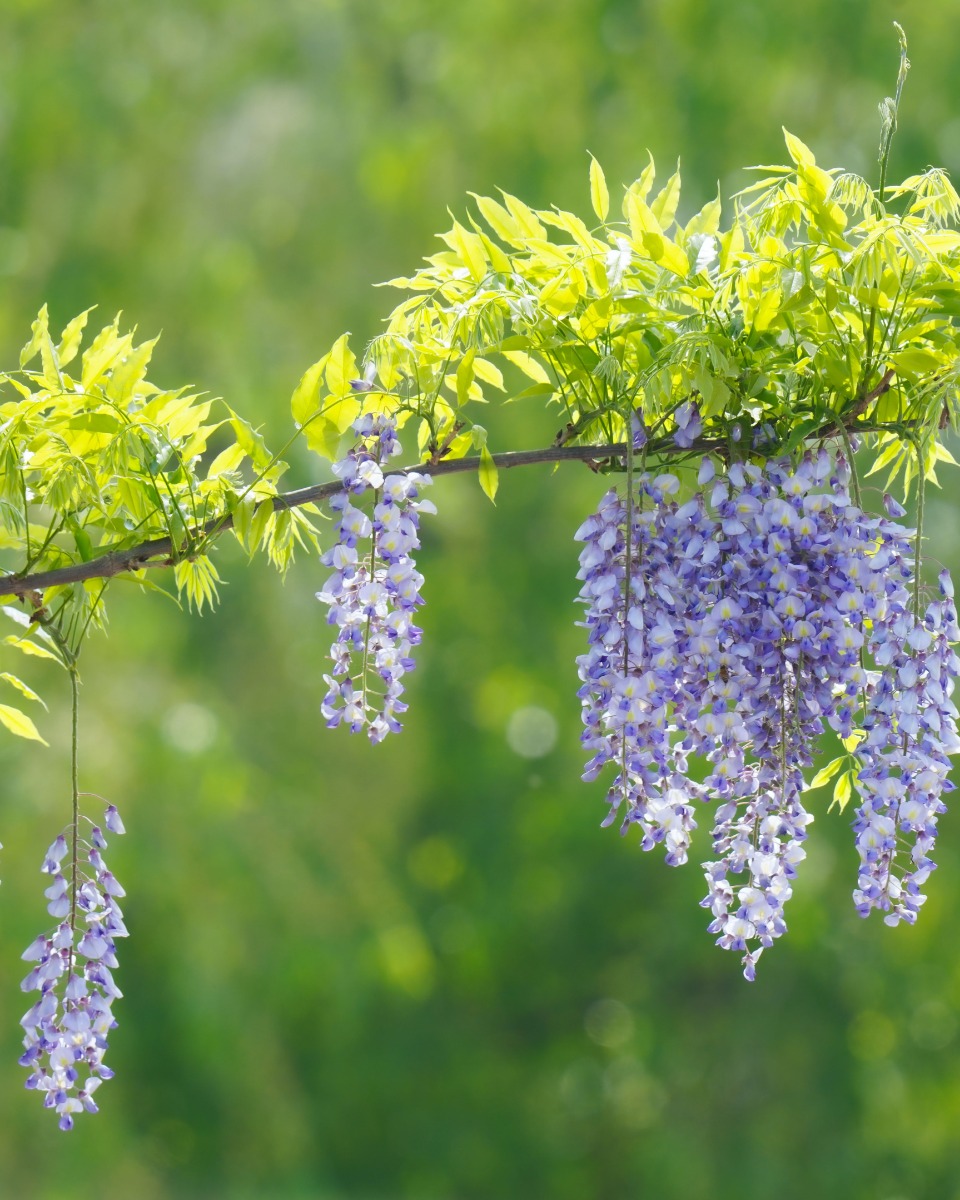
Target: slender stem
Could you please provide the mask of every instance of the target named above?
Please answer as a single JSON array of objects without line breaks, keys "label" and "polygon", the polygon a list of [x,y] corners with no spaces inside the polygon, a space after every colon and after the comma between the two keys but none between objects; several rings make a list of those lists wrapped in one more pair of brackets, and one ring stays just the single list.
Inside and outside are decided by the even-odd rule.
[{"label": "slender stem", "polygon": [[[177,551],[170,536],[146,540],[132,547],[109,549],[94,559],[47,571],[0,576],[0,596],[26,596],[50,588],[96,579],[108,579],[127,572],[173,565],[173,556]],[[501,469],[569,461],[586,462],[595,468],[629,456],[627,443],[609,443],[601,445],[562,445],[530,450],[501,452],[492,456],[494,464]],[[725,438],[697,438],[689,448],[677,448],[670,433],[649,440],[644,448],[643,457],[690,457],[711,453],[727,454],[731,448]],[[857,411],[844,417],[844,421],[828,420],[821,429],[812,431],[806,440],[813,443],[838,436],[845,421],[850,420],[852,429],[862,432],[895,432],[901,436],[910,436],[905,426],[890,422],[879,423],[862,421]],[[343,489],[338,480],[276,495],[271,502],[275,511],[289,510],[328,499]],[[397,470],[396,474],[418,473],[435,476],[479,471],[481,459],[475,456],[414,464]],[[234,527],[232,513],[210,518],[190,534],[190,544],[197,548],[203,539],[211,540]],[[890,380],[886,377],[866,398],[867,402],[888,389]]]},{"label": "slender stem", "polygon": [[[361,672],[362,703],[364,718],[367,712],[369,650],[372,621],[372,612],[368,612],[365,624]],[[377,534],[375,525],[372,519],[371,524],[371,543],[369,565],[369,582],[372,586],[375,580],[377,554]],[[377,502],[380,493],[378,488],[374,493],[374,507]]]},{"label": "slender stem", "polygon": [[[75,934],[76,928],[78,881],[79,829],[79,775],[78,764],[79,742],[79,694],[80,680],[75,657],[71,657],[68,666],[71,682],[72,710],[71,761],[72,814],[71,837],[70,928]],[[68,972],[73,971],[73,940],[71,940],[70,961]]]},{"label": "slender stem", "polygon": [[785,660],[781,658],[781,684],[780,707],[780,762],[781,784],[781,810],[786,808],[786,785],[787,763],[786,730],[786,696],[788,672]]},{"label": "slender stem", "polygon": [[917,517],[917,526],[915,538],[914,573],[914,593],[913,597],[914,617],[919,622],[920,616],[921,553],[924,512],[925,486],[925,465],[921,449],[918,444],[917,448],[918,466]]},{"label": "slender stem", "polygon": [[907,43],[904,31],[898,23],[894,22],[900,41],[900,64],[895,94],[890,109],[884,104],[884,123],[880,154],[879,199],[881,204],[884,204],[887,171],[893,138],[897,128],[898,112],[903,89],[910,63],[907,54]]},{"label": "slender stem", "polygon": [[[910,65],[907,55],[907,43],[904,31],[898,23],[894,22],[900,41],[900,64],[895,95],[892,99],[888,98],[881,104],[882,128],[879,161],[879,178],[878,197],[881,207],[885,202],[886,179],[893,138],[897,129],[898,111],[904,85]],[[865,337],[866,351],[863,378],[868,379],[873,366],[874,356],[874,339],[879,306],[871,305],[869,325]]]},{"label": "slender stem", "polygon": [[840,431],[846,452],[851,478],[854,500],[857,508],[862,510],[862,498],[860,482],[855,460],[854,453],[848,430],[841,423]]},{"label": "slender stem", "polygon": [[[634,504],[633,481],[634,457],[632,442],[632,425],[630,412],[625,416],[626,434],[629,440],[626,456],[626,500],[624,601],[622,635],[623,639],[623,675],[626,682],[629,666],[629,648],[628,637],[629,615],[632,587],[633,509]],[[628,803],[629,789],[627,775],[627,738],[621,734],[621,775],[624,800]]]}]

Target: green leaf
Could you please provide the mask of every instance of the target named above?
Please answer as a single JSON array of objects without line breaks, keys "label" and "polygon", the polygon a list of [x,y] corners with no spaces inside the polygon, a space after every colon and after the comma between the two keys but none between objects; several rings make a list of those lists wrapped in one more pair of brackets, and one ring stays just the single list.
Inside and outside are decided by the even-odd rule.
[{"label": "green leaf", "polygon": [[481,214],[493,231],[504,241],[516,245],[521,244],[521,231],[518,223],[505,208],[492,198],[471,193]]},{"label": "green leaf", "polygon": [[666,229],[673,223],[680,198],[681,184],[679,169],[670,178],[651,203],[650,208],[661,229]]},{"label": "green leaf", "polygon": [[7,672],[0,673],[0,679],[4,680],[23,694],[26,698],[39,703],[45,708],[47,707],[45,703],[37,693],[32,690],[29,686],[17,677]]},{"label": "green leaf", "polygon": [[211,463],[207,471],[206,479],[211,480],[222,474],[237,470],[246,456],[243,447],[235,443],[218,454]]},{"label": "green leaf", "polygon": [[545,239],[546,231],[531,208],[514,196],[505,192],[501,192],[509,212],[518,225],[520,233],[523,238],[530,238]]},{"label": "green leaf", "polygon": [[484,492],[491,501],[495,503],[495,498],[498,488],[498,469],[488,448],[484,443],[480,450],[479,482]]},{"label": "green leaf", "polygon": [[470,390],[474,380],[474,363],[475,353],[474,349],[469,349],[464,355],[457,367],[456,374],[456,390],[458,407],[462,407],[467,404],[470,398]]},{"label": "green leaf", "polygon": [[684,237],[688,239],[695,234],[712,235],[718,233],[721,214],[721,200],[719,194],[717,198],[708,202],[688,223],[684,230]]},{"label": "green leaf", "polygon": [[340,396],[349,391],[350,380],[358,375],[358,368],[356,358],[348,345],[349,333],[344,333],[337,339],[326,358],[325,377],[327,388],[333,396]]},{"label": "green leaf", "polygon": [[293,418],[297,425],[302,427],[310,417],[316,413],[319,407],[320,389],[329,355],[325,355],[310,367],[301,378],[291,398],[291,410]]},{"label": "green leaf", "polygon": [[798,167],[807,167],[816,165],[815,157],[807,145],[783,127],[783,132],[786,145],[791,158]]},{"label": "green leaf", "polygon": [[27,715],[20,710],[11,706],[0,704],[0,721],[12,734],[25,739],[38,741],[45,745],[49,745],[45,739],[41,736],[34,723]]},{"label": "green leaf", "polygon": [[834,789],[833,799],[829,809],[837,806],[842,813],[851,797],[856,774],[854,770],[849,770],[839,777]]},{"label": "green leaf", "polygon": [[96,553],[89,535],[83,527],[74,517],[68,519],[67,524],[73,536],[81,561],[88,562],[94,557]]},{"label": "green leaf", "polygon": [[231,414],[230,423],[238,444],[251,460],[257,470],[264,471],[272,458],[261,435],[248,423],[230,410]]},{"label": "green leaf", "polygon": [[52,660],[62,665],[59,658],[55,654],[27,638],[20,638],[15,635],[8,635],[3,639],[3,643],[17,649],[26,655],[46,659]]},{"label": "green leaf", "polygon": [[476,377],[497,388],[501,391],[505,390],[502,372],[493,364],[484,358],[474,357],[473,366]]},{"label": "green leaf", "polygon": [[30,341],[22,348],[19,358],[19,364],[22,370],[36,355],[40,349],[43,338],[48,335],[48,305],[43,305],[36,319],[32,324],[32,335]]},{"label": "green leaf", "polygon": [[251,520],[248,538],[248,548],[251,554],[259,547],[275,515],[274,507],[272,500],[268,499],[261,502],[256,509]]},{"label": "green leaf", "polygon": [[109,397],[120,405],[129,401],[130,397],[139,391],[146,375],[153,351],[159,339],[154,338],[130,350],[111,371],[106,390]]},{"label": "green leaf", "polygon": [[835,777],[841,769],[845,761],[845,756],[839,756],[833,760],[820,770],[816,774],[810,782],[808,786],[808,790],[814,790],[823,786]]},{"label": "green leaf", "polygon": [[56,352],[61,366],[66,366],[74,359],[81,343],[83,331],[87,323],[88,317],[93,308],[89,308],[72,319],[64,329]]},{"label": "green leaf", "polygon": [[487,273],[487,263],[482,240],[478,234],[469,231],[454,220],[452,231],[441,236],[443,239],[458,256],[476,282],[481,282]]},{"label": "green leaf", "polygon": [[551,380],[545,368],[534,358],[529,354],[520,350],[502,350],[503,357],[515,365],[530,379],[539,384],[550,384]]},{"label": "green leaf", "polygon": [[783,449],[784,454],[790,454],[796,449],[811,435],[823,426],[823,417],[815,416],[806,419],[798,424],[791,433]]},{"label": "green leaf", "polygon": [[214,607],[218,599],[217,583],[221,581],[213,564],[207,556],[201,555],[194,558],[183,559],[174,565],[174,578],[180,595],[186,594],[188,606],[201,613],[205,604]]},{"label": "green leaf", "polygon": [[605,222],[609,212],[609,193],[603,170],[598,161],[591,154],[590,175],[590,182],[591,200],[594,211],[601,222]]}]

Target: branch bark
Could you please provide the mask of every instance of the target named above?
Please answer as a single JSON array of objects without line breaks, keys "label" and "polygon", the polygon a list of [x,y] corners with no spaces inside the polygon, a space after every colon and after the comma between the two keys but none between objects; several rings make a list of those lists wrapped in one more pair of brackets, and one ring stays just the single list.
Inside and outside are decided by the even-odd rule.
[{"label": "branch bark", "polygon": [[[29,593],[41,593],[48,588],[96,579],[108,579],[127,572],[173,565],[177,549],[169,536],[144,541],[133,547],[110,550],[88,561],[75,563],[66,567],[23,575],[0,576],[0,596],[24,596]],[[493,455],[494,462],[501,470],[520,466],[568,461],[599,461],[624,455],[626,447],[623,443],[597,446],[554,447],[538,450],[505,452]],[[330,482],[279,494],[272,501],[276,512],[326,500],[341,490],[340,482]],[[480,457],[472,457],[417,464],[398,469],[394,474],[418,473],[439,476],[479,470]],[[208,537],[217,537],[233,528],[232,515],[212,518],[193,532],[191,542]]]},{"label": "branch bark", "polygon": [[[127,572],[173,565],[179,550],[168,536],[144,541],[136,546],[109,550],[93,559],[64,567],[30,574],[0,576],[0,596],[28,597],[33,600],[46,589],[96,579],[108,579]],[[594,464],[625,456],[627,447],[625,443],[594,446],[553,446],[541,449],[503,452],[491,456],[498,469],[509,469],[522,466],[576,461]],[[273,498],[274,511],[280,511],[322,501],[342,490],[339,482],[330,482],[279,494]],[[647,452],[660,457],[725,452],[728,444],[720,439],[699,438],[688,449],[680,450],[669,436],[648,443]],[[433,477],[480,470],[480,457],[471,457],[415,464],[396,470],[394,474],[421,473]],[[233,528],[232,515],[212,518],[191,533],[191,542],[217,537]]]}]

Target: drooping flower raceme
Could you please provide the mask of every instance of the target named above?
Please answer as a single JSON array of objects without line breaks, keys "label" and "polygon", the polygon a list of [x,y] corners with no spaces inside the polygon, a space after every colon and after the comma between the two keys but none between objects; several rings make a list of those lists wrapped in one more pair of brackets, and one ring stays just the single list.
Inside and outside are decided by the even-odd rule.
[{"label": "drooping flower raceme", "polygon": [[[118,899],[126,893],[102,859],[108,841],[101,827],[92,825],[88,839],[81,839],[72,828],[57,837],[48,850],[40,870],[52,879],[45,892],[49,913],[59,924],[31,944],[21,957],[33,965],[22,983],[22,990],[39,992],[39,997],[21,1021],[25,1034],[20,1064],[30,1071],[25,1087],[42,1092],[45,1106],[58,1112],[60,1129],[72,1129],[74,1113],[98,1111],[94,1096],[101,1083],[114,1073],[103,1062],[110,1030],[117,1026],[112,1013],[112,1003],[122,995],[113,980],[112,971],[117,965],[115,938],[128,936]],[[125,831],[115,806],[107,806],[103,825],[110,833],[121,834]],[[76,838],[76,862],[68,839]]]},{"label": "drooping flower raceme", "polygon": [[[713,859],[704,864],[712,931],[721,947],[742,952],[745,975],[752,979],[759,954],[786,930],[783,905],[790,897],[811,816],[801,800],[805,774],[826,726],[850,740],[856,723],[866,734],[851,760],[862,803],[855,826],[863,865],[855,898],[862,913],[879,906],[891,920],[913,919],[922,897],[950,753],[957,751],[956,710],[949,698],[959,663],[949,645],[959,637],[949,582],[941,580],[942,597],[920,617],[912,599],[911,533],[890,520],[869,517],[850,501],[848,464],[821,451],[794,467],[787,461],[735,465],[720,479],[706,460],[699,478],[703,491],[678,504],[676,476],[640,476],[630,497],[610,491],[575,536],[584,543],[579,565],[589,649],[579,658],[588,780],[613,761],[609,824],[622,809],[624,831],[638,824],[644,850],[663,842],[670,865],[686,862],[697,801],[713,802]],[[895,865],[897,837],[913,838],[914,850],[906,871]],[[690,780],[689,759],[706,761],[703,784]]]},{"label": "drooping flower raceme", "polygon": [[[954,786],[947,778],[950,757],[960,749],[956,725],[956,710],[949,697],[960,663],[950,645],[960,640],[952,583],[946,571],[939,578],[940,597],[929,604],[919,622],[909,608],[911,599],[903,585],[890,584],[885,606],[873,616],[870,644],[878,669],[870,686],[870,708],[863,725],[867,736],[857,751],[862,764],[856,782],[862,799],[854,826],[861,861],[855,899],[859,913],[866,917],[874,907],[886,913],[886,924],[914,923],[926,896],[921,890],[935,866],[930,856],[936,836],[938,816],[946,810],[940,795]],[[900,849],[905,846],[909,851],[906,863]]]},{"label": "drooping flower raceme", "polygon": [[[364,415],[353,425],[360,443],[333,467],[344,489],[329,502],[336,516],[336,543],[320,560],[333,571],[316,597],[329,606],[328,621],[339,629],[330,651],[334,666],[325,679],[329,688],[320,710],[330,728],[344,723],[354,732],[365,731],[374,744],[402,727],[397,717],[405,711],[403,675],[415,666],[411,652],[423,635],[413,618],[423,601],[420,591],[423,581],[410,552],[419,548],[419,513],[436,511],[431,502],[419,498],[421,490],[432,482],[431,477],[415,472],[387,475],[383,472],[387,461],[400,452],[394,421],[385,415]],[[372,514],[356,503],[366,492],[373,492]]]}]

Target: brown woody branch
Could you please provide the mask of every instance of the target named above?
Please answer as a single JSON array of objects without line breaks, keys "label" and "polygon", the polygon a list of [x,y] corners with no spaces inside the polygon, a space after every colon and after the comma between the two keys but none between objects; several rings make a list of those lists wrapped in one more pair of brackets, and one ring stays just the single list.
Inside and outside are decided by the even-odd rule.
[{"label": "brown woody branch", "polygon": [[[122,574],[150,568],[170,566],[180,558],[189,557],[191,546],[198,549],[234,526],[233,516],[213,517],[191,533],[183,546],[176,547],[170,537],[150,539],[132,547],[110,550],[89,561],[75,563],[66,567],[28,574],[0,576],[0,596],[27,598],[36,609],[39,596],[45,589],[97,579],[109,579]],[[504,452],[492,456],[497,468],[506,469],[529,465],[576,461],[585,462],[594,470],[610,460],[625,457],[626,443],[593,446],[557,445],[542,449]],[[340,483],[335,481],[280,494],[273,498],[274,511],[282,511],[325,500],[342,490]],[[727,444],[724,440],[699,438],[687,450],[680,450],[668,436],[649,442],[647,452],[660,456],[702,454],[712,452],[726,453]],[[400,469],[395,473],[415,472],[435,476],[477,471],[481,463],[480,457],[425,462]],[[890,385],[886,378],[876,390],[878,395]],[[824,428],[822,436],[833,436],[838,430]]]},{"label": "brown woody branch", "polygon": [[[147,540],[133,547],[111,550],[89,561],[74,563],[66,567],[23,575],[0,576],[0,596],[25,596],[29,593],[40,593],[51,587],[73,584],[92,579],[108,579],[124,573],[155,567],[169,566],[185,553],[183,548],[176,548],[170,536]],[[493,455],[494,463],[503,469],[539,463],[595,460],[622,456],[626,448],[624,444],[599,446],[557,447],[541,450],[507,452]],[[280,511],[322,501],[342,490],[341,483],[334,481],[280,494],[273,498],[274,511]],[[400,469],[397,473],[416,472],[436,476],[479,470],[480,457],[472,457],[419,464]],[[212,518],[192,532],[189,542],[195,545],[233,529],[233,515]]]}]

